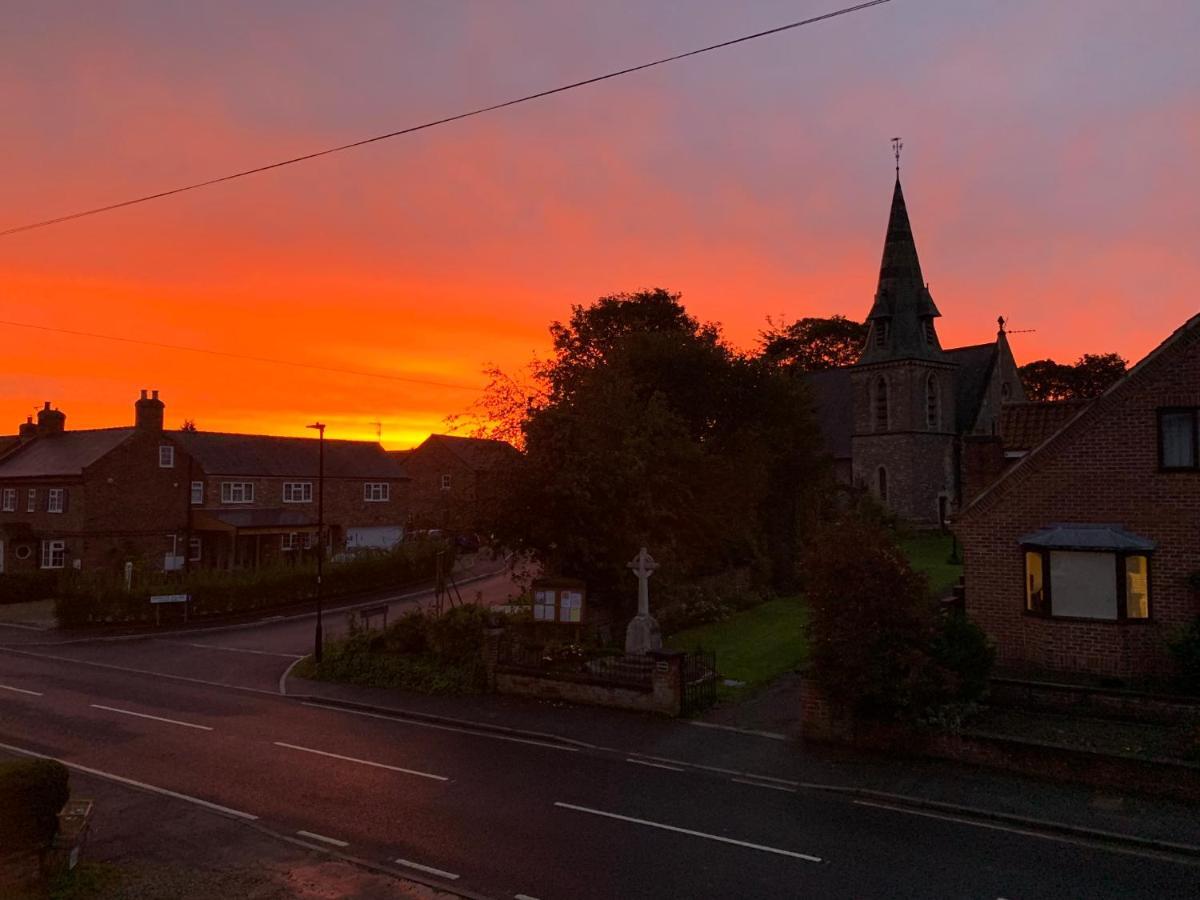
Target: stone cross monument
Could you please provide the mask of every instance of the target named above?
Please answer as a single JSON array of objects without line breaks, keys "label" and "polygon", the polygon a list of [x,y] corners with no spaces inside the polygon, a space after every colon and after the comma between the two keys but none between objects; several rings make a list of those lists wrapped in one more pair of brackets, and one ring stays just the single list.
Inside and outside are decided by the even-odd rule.
[{"label": "stone cross monument", "polygon": [[657,621],[650,615],[649,606],[648,581],[658,565],[643,546],[636,557],[629,563],[629,567],[638,578],[638,613],[629,623],[626,636],[626,653],[630,655],[642,654],[662,647],[661,633]]}]

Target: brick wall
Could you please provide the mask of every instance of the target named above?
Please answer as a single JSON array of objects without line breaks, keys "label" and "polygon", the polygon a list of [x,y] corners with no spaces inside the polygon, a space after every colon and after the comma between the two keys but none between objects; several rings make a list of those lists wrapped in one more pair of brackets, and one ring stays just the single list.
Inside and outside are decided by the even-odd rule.
[{"label": "brick wall", "polygon": [[[1196,597],[1183,580],[1200,566],[1200,473],[1159,473],[1156,409],[1167,405],[1200,406],[1200,328],[1180,335],[1112,393],[1096,401],[1073,427],[1018,464],[978,500],[956,526],[964,551],[968,612],[996,642],[1000,665],[1121,676],[1166,674],[1172,665],[1165,643],[1172,630],[1187,623],[1200,612]],[[1115,524],[1158,543],[1150,567],[1150,619],[1122,622],[1047,619],[1024,614],[1024,557],[1017,538],[1047,525],[1064,522]]]},{"label": "brick wall", "polygon": [[[437,528],[455,532],[474,532],[479,524],[479,506],[478,475],[457,454],[436,440],[430,440],[417,448],[404,459],[405,472],[410,478],[410,520],[412,527],[422,529]],[[443,475],[450,475],[450,485],[448,489],[441,488]]]}]

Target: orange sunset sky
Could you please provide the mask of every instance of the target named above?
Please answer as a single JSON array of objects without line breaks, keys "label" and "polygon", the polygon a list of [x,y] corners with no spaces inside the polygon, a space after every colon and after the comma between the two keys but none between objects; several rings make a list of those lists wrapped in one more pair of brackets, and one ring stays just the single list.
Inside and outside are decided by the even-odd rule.
[{"label": "orange sunset sky", "polygon": [[[734,345],[750,348],[766,317],[867,313],[874,287],[893,179],[889,137],[904,136],[904,186],[926,276],[944,317],[938,326],[946,346],[989,340],[998,314],[1009,318],[1017,361],[1114,351],[1136,361],[1200,306],[1200,3],[897,0],[879,8],[459,123],[213,188],[0,239],[0,319],[439,382],[419,384],[126,344],[1,324],[0,433],[9,433],[45,399],[66,411],[68,429],[129,424],[139,388],[160,389],[171,428],[192,417],[202,429],[297,434],[319,417],[332,437],[373,437],[378,420],[388,447],[411,446],[471,403],[489,361],[513,370],[548,347],[546,324],[599,295],[654,286],[680,291],[693,314],[721,322]],[[488,0],[477,2],[87,2],[6,4],[0,54],[0,230],[320,149],[827,11],[835,2]]]}]

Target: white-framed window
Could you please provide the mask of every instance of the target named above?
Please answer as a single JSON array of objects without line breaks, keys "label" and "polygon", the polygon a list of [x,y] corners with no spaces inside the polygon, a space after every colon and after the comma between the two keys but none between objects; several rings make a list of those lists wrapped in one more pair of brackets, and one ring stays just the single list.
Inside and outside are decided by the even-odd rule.
[{"label": "white-framed window", "polygon": [[60,569],[65,567],[65,540],[43,540],[41,544],[41,569]]},{"label": "white-framed window", "polygon": [[189,540],[189,553],[188,560],[191,562],[197,562],[202,560],[202,540],[198,537],[191,537]]},{"label": "white-framed window", "polygon": [[562,591],[560,598],[560,622],[577,623],[581,622],[582,604],[583,596],[581,592],[575,591]]},{"label": "white-framed window", "polygon": [[311,503],[313,492],[311,482],[284,482],[283,487],[282,498],[284,503]]},{"label": "white-framed window", "polygon": [[15,512],[17,507],[17,490],[14,488],[3,488],[3,503],[2,508],[4,512]]},{"label": "white-framed window", "polygon": [[536,621],[556,621],[556,592],[552,590],[539,590],[534,593],[533,616]]},{"label": "white-framed window", "polygon": [[160,445],[159,450],[159,467],[166,468],[173,468],[175,460],[175,448],[171,445]]},{"label": "white-framed window", "polygon": [[442,474],[440,484],[442,491],[449,491],[451,488],[452,479],[450,474]]},{"label": "white-framed window", "polygon": [[52,513],[63,513],[65,508],[65,488],[49,488],[47,494],[47,512]]},{"label": "white-framed window", "polygon": [[299,547],[298,533],[285,533],[281,535],[281,551],[287,552],[293,551]]},{"label": "white-framed window", "polygon": [[204,481],[201,480],[197,481],[192,481],[190,488],[191,494],[190,501],[192,505],[203,505],[204,501],[205,487]]},{"label": "white-framed window", "polygon": [[235,503],[254,503],[254,482],[221,482],[221,502],[230,504]]},{"label": "white-framed window", "polygon": [[26,511],[32,513],[36,511],[37,492],[36,488],[29,488],[27,494],[27,500]]},{"label": "white-framed window", "polygon": [[384,502],[389,500],[390,494],[390,485],[386,482],[381,483],[364,483],[364,501],[369,502]]}]

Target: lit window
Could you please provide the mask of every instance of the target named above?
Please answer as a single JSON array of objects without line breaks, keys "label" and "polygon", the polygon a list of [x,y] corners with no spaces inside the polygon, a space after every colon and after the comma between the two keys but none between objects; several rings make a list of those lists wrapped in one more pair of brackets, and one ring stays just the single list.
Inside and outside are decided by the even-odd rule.
[{"label": "lit window", "polygon": [[369,502],[384,502],[389,500],[390,490],[390,485],[386,482],[382,483],[364,483],[364,501]]},{"label": "lit window", "polygon": [[937,429],[940,417],[938,383],[935,375],[928,375],[926,383],[926,408],[927,426],[931,429]]},{"label": "lit window", "polygon": [[1149,560],[1147,555],[1099,551],[1049,550],[1029,550],[1025,553],[1026,611],[1037,615],[1114,621],[1149,618]]},{"label": "lit window", "polygon": [[1025,553],[1026,567],[1026,609],[1031,612],[1041,614],[1049,614],[1049,606],[1045,588],[1043,566],[1043,553],[1035,551],[1030,551]]},{"label": "lit window", "polygon": [[190,501],[192,505],[203,505],[204,501],[204,481],[191,481],[191,499]]},{"label": "lit window", "polygon": [[60,569],[65,567],[65,540],[43,540],[41,546],[41,569]]},{"label": "lit window", "polygon": [[875,423],[875,431],[886,431],[888,427],[889,412],[888,405],[888,386],[886,378],[880,376],[875,383],[874,411]]},{"label": "lit window", "polygon": [[1126,618],[1137,619],[1149,618],[1149,593],[1148,560],[1146,556],[1134,555],[1125,557],[1125,610]]},{"label": "lit window", "polygon": [[5,488],[3,491],[3,511],[8,512],[12,512],[16,511],[17,503],[17,492],[15,488]]},{"label": "lit window", "polygon": [[288,503],[308,503],[312,502],[312,482],[290,482],[283,484],[283,502]]},{"label": "lit window", "polygon": [[1196,409],[1170,409],[1159,411],[1159,435],[1160,467],[1165,470],[1196,470],[1200,465],[1197,454],[1198,445],[1197,434],[1198,417]]},{"label": "lit window", "polygon": [[159,448],[159,466],[163,468],[170,468],[174,467],[174,447],[169,445],[161,445]]},{"label": "lit window", "polygon": [[571,591],[562,591],[560,601],[560,622],[578,623],[581,621],[582,605],[582,593]]},{"label": "lit window", "polygon": [[47,512],[52,513],[60,513],[64,512],[65,506],[65,489],[61,488],[50,488],[47,493]]},{"label": "lit window", "polygon": [[252,503],[254,499],[254,482],[221,482],[221,503]]},{"label": "lit window", "polygon": [[451,474],[443,474],[441,477],[441,490],[446,491],[450,490],[451,486]]}]

